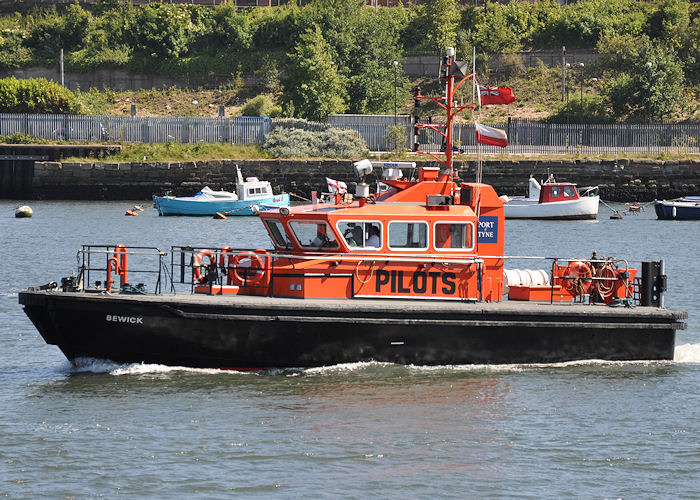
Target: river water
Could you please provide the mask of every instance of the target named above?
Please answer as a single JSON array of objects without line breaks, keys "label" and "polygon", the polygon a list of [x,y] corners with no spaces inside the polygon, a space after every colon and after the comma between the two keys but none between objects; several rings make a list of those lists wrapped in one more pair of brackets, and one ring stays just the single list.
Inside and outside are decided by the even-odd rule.
[{"label": "river water", "polygon": [[674,362],[605,363],[587,362],[537,366],[413,367],[368,363],[296,371],[255,373],[181,369],[152,365],[116,365],[96,360],[74,370],[55,346],[46,345],[17,304],[17,291],[68,275],[76,266],[75,253],[82,243],[156,246],[167,251],[170,245],[257,247],[269,245],[259,219],[158,218],[150,204],[139,217],[123,217],[130,202],[32,202],[33,219],[14,219],[15,202],[0,201],[0,454],[0,494],[13,498],[54,497],[266,497],[550,498],[555,497],[700,498],[700,322],[699,222],[657,221],[651,209],[613,221],[603,206],[598,221],[543,222],[506,221],[507,255],[587,256],[592,252],[641,260],[666,259],[669,287],[665,305],[689,312],[688,329],[679,332]]}]

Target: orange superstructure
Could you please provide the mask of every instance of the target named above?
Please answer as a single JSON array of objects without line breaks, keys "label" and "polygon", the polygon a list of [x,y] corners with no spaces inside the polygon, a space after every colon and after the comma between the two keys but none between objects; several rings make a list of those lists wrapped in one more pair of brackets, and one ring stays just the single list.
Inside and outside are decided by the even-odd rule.
[{"label": "orange superstructure", "polygon": [[[433,180],[413,181],[386,181],[392,188],[374,201],[362,199],[344,203],[339,199],[335,202],[295,207],[289,210],[264,212],[260,214],[278,252],[273,265],[272,295],[282,297],[308,297],[345,298],[361,296],[403,297],[480,300],[500,300],[503,292],[503,259],[480,255],[503,256],[503,204],[491,187],[483,184],[465,183],[459,185],[444,175]],[[480,210],[481,216],[477,218],[475,202],[481,200]],[[420,171],[421,178],[434,173]],[[252,286],[249,293],[256,293]]]}]

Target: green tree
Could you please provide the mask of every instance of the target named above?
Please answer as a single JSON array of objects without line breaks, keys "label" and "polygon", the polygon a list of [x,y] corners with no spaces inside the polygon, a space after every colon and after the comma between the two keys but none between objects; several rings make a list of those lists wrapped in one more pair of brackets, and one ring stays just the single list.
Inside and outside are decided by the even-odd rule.
[{"label": "green tree", "polygon": [[31,51],[23,45],[23,37],[21,33],[16,33],[8,30],[7,32],[0,32],[0,70],[14,68],[18,68],[28,64],[31,59]]},{"label": "green tree", "polygon": [[690,22],[689,9],[689,3],[685,0],[665,0],[658,5],[658,9],[649,16],[647,31],[652,38],[663,40],[668,44],[676,47],[680,45],[680,40],[681,34],[688,26]]},{"label": "green tree", "polygon": [[[343,64],[346,70],[349,113],[383,113],[393,111],[395,91],[394,85],[396,75],[396,89],[398,106],[405,100],[406,94],[405,88],[409,86],[408,80],[402,76],[402,58],[399,42],[399,34],[406,18],[403,9],[382,9],[378,12],[368,10],[363,13],[363,18],[356,28],[356,46],[348,61]],[[394,60],[398,64],[394,68]]]},{"label": "green tree", "polygon": [[63,15],[58,14],[54,9],[44,12],[44,17],[31,27],[27,43],[29,47],[33,48],[36,54],[43,57],[58,58],[59,49],[72,50],[81,48],[86,40],[93,24],[92,14],[82,9],[77,3],[69,6]]},{"label": "green tree", "polygon": [[248,13],[244,11],[239,11],[235,4],[227,2],[217,6],[214,12],[214,16],[216,37],[219,41],[228,46],[236,51],[243,51],[251,48],[252,46],[255,28]]},{"label": "green tree", "polygon": [[517,33],[510,28],[503,5],[499,4],[489,4],[489,10],[488,14],[480,18],[477,22],[473,38],[473,43],[478,52],[492,53],[513,52],[520,50],[522,47],[522,43]]},{"label": "green tree", "polygon": [[405,27],[401,33],[401,43],[409,54],[421,54],[427,52],[434,53],[434,49],[430,47],[427,34],[429,30],[428,18],[426,14],[426,6],[422,4],[409,3],[407,11],[407,19]]},{"label": "green tree", "polygon": [[365,3],[364,0],[314,0],[302,10],[297,18],[297,29],[300,34],[312,30],[317,26],[320,30],[326,42],[333,49],[333,56],[340,69],[351,61],[352,54],[357,51],[357,41],[356,34],[362,23],[363,13]]},{"label": "green tree", "polygon": [[461,17],[456,4],[456,0],[428,0],[426,3],[427,27],[428,28],[427,37],[433,47],[439,51],[443,51],[447,47],[455,47],[457,29],[459,25]]},{"label": "green tree", "polygon": [[316,26],[302,34],[292,53],[288,54],[289,59],[288,74],[283,95],[283,99],[288,109],[293,109],[296,116],[312,120],[323,120],[330,114],[344,112],[347,108],[345,97],[345,84],[333,61],[333,53],[323,36],[320,27]]},{"label": "green tree", "polygon": [[[678,50],[679,59],[683,61],[685,74],[686,78],[693,84],[697,86],[700,82],[700,15],[697,15],[686,29],[682,30],[680,34],[680,46]],[[700,6],[697,10],[700,11]]]},{"label": "green tree", "polygon": [[282,88],[282,85],[280,79],[279,62],[271,58],[268,53],[263,56],[263,57],[259,68],[253,72],[258,80],[258,84],[263,92],[274,95],[278,94]]},{"label": "green tree", "polygon": [[248,13],[254,26],[254,47],[261,49],[272,49],[285,51],[291,49],[290,43],[295,39],[298,33],[296,23],[301,9],[294,2],[290,2],[271,9],[252,9]]},{"label": "green tree", "polygon": [[638,40],[639,56],[629,62],[630,68],[620,68],[624,72],[612,80],[604,87],[604,93],[614,114],[618,118],[628,117],[639,120],[661,120],[680,109],[686,102],[684,91],[684,77],[681,65],[673,51],[667,47],[653,42],[645,35]]},{"label": "green tree", "polygon": [[614,73],[618,73],[622,70],[628,70],[632,68],[635,62],[640,56],[640,51],[641,47],[639,43],[640,38],[634,35],[614,33],[601,38],[597,44],[596,49],[600,56],[599,63],[599,67],[603,70],[608,70]]},{"label": "green tree", "polygon": [[135,49],[138,53],[154,59],[179,57],[187,53],[191,41],[196,30],[186,7],[161,3],[152,3],[138,9],[135,19],[133,34]]}]

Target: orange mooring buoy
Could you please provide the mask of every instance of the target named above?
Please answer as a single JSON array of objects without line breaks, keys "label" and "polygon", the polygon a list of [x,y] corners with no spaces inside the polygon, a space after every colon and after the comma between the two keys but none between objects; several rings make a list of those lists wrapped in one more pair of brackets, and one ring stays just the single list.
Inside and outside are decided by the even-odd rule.
[{"label": "orange mooring buoy", "polygon": [[213,218],[216,219],[227,219],[226,215],[220,212],[216,212],[216,213]]},{"label": "orange mooring buoy", "polygon": [[127,210],[125,214],[127,216],[137,216],[139,215],[138,212],[136,212],[132,210]]}]

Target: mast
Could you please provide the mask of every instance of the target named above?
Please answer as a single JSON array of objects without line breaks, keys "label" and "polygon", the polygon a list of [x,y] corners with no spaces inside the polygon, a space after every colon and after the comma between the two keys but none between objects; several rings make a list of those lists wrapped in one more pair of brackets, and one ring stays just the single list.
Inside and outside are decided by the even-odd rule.
[{"label": "mast", "polygon": [[[414,106],[419,108],[421,100],[431,100],[444,109],[446,114],[446,121],[444,125],[430,123],[426,124],[416,123],[414,127],[414,152],[421,154],[428,154],[445,166],[446,172],[452,180],[454,174],[453,163],[453,133],[454,121],[457,115],[466,109],[474,109],[474,105],[457,105],[455,98],[456,90],[466,81],[475,76],[476,73],[466,74],[467,63],[456,60],[454,47],[448,47],[442,61],[440,73],[440,81],[445,83],[445,92],[442,97],[422,96],[420,86],[414,89]],[[443,136],[445,147],[443,154],[445,159],[441,159],[438,155],[428,151],[424,152],[420,150],[418,139],[421,128],[429,128]],[[455,83],[458,78],[459,82]]]}]

